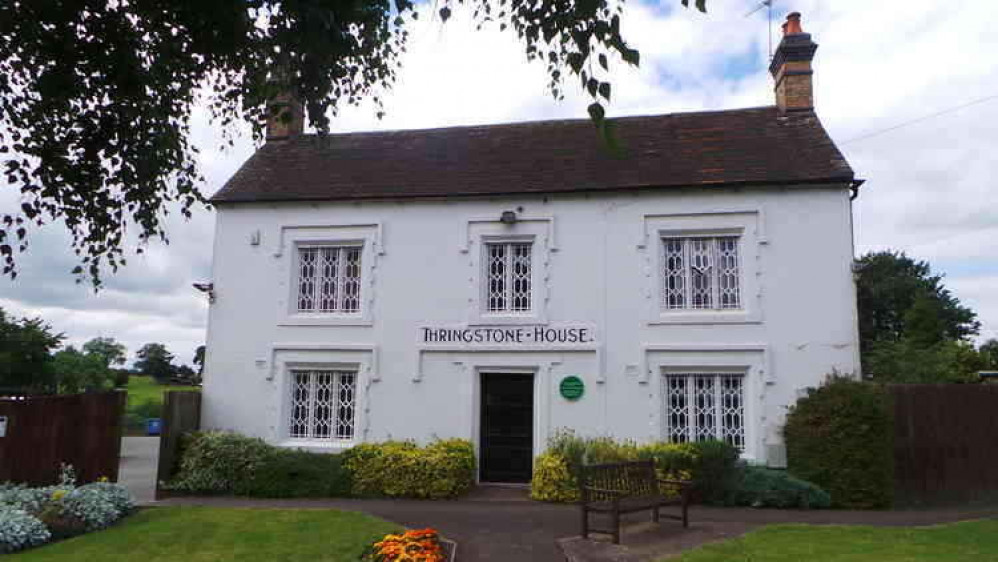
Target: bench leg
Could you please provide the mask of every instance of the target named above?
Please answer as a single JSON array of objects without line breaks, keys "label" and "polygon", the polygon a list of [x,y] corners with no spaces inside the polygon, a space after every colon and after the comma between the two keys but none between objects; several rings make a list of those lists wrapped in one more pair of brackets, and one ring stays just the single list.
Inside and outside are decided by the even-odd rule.
[{"label": "bench leg", "polygon": [[688,528],[689,525],[688,520],[688,504],[685,500],[682,504],[682,523],[684,528]]},{"label": "bench leg", "polygon": [[620,514],[618,510],[613,510],[613,544],[620,544]]},{"label": "bench leg", "polygon": [[652,521],[656,523],[658,523],[660,519],[660,511],[659,506],[655,506],[653,509],[652,516]]},{"label": "bench leg", "polygon": [[589,532],[589,520],[586,508],[585,508],[584,504],[580,505],[581,519],[581,534],[583,538],[588,538]]}]

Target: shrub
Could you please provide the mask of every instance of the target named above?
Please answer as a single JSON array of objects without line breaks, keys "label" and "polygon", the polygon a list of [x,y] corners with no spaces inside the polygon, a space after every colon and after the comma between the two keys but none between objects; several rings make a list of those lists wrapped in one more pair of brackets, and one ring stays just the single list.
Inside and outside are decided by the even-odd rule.
[{"label": "shrub", "polygon": [[891,399],[885,389],[879,385],[857,381],[834,375],[822,387],[810,390],[789,412],[784,430],[789,470],[794,474],[830,492],[833,506],[847,508],[887,508],[893,503],[893,425]]},{"label": "shrub", "polygon": [[119,484],[105,481],[100,481],[87,484],[77,489],[80,490],[93,490],[107,499],[121,515],[127,514],[135,509],[134,499],[128,490]]},{"label": "shrub", "polygon": [[725,503],[730,505],[758,507],[813,509],[830,507],[831,499],[829,494],[814,484],[794,477],[785,471],[750,466],[745,468],[740,484],[728,495]]},{"label": "shrub", "polygon": [[248,437],[228,432],[208,431],[188,434],[182,439],[179,467],[176,477],[168,484],[169,489],[190,492],[216,494],[233,493],[239,483],[251,478],[255,469],[259,465],[270,455],[273,448],[261,439]]},{"label": "shrub", "polygon": [[[608,437],[580,437],[570,430],[558,430],[550,440],[546,453],[535,460],[532,484],[532,498],[548,501],[570,501],[578,498],[578,482],[584,465],[654,459],[659,477],[677,480],[692,480],[695,496],[702,500],[717,503],[723,502],[725,495],[736,487],[739,476],[739,451],[732,446],[720,441],[674,444],[659,442],[639,446],[631,441],[618,442]],[[555,459],[560,459],[566,468],[563,472]],[[678,493],[678,489],[666,489],[667,493]]]},{"label": "shrub", "polygon": [[535,459],[532,479],[530,486],[530,492],[531,498],[539,501],[562,502],[568,502],[579,501],[579,490],[576,480],[569,471],[567,462],[562,456],[549,451],[540,455]]},{"label": "shrub", "polygon": [[467,440],[451,439],[436,441],[422,448],[410,441],[394,441],[360,444],[343,453],[343,463],[352,475],[353,483],[352,491],[357,495],[440,499],[456,497],[467,492],[475,481],[475,459],[473,447]]},{"label": "shrub", "polygon": [[0,487],[0,508],[7,507],[15,509],[23,510],[29,513],[39,513],[51,499],[54,492],[60,488],[52,486],[48,487],[30,488],[24,485],[18,485],[6,484]]},{"label": "shrub", "polygon": [[116,503],[103,489],[91,487],[80,487],[67,493],[64,497],[58,500],[61,515],[77,520],[83,523],[87,532],[107,528],[125,514],[116,507]]},{"label": "shrub", "polygon": [[24,510],[4,505],[0,507],[0,553],[8,553],[43,544],[51,539],[51,534],[44,524],[36,517]]},{"label": "shrub", "polygon": [[694,452],[694,463],[691,469],[694,493],[697,500],[709,503],[722,503],[727,493],[737,487],[741,474],[742,467],[739,461],[740,456],[739,449],[722,441],[711,440],[687,444]]},{"label": "shrub", "polygon": [[342,465],[341,455],[313,453],[305,451],[274,448],[258,463],[248,478],[234,485],[236,493],[257,497],[279,498],[328,497],[342,497],[350,495],[352,483],[350,475]]}]

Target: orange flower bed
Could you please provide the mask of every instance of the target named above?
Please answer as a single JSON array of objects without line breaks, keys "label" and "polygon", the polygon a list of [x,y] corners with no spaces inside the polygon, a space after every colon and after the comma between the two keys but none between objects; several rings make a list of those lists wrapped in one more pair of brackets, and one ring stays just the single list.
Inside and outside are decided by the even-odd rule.
[{"label": "orange flower bed", "polygon": [[418,530],[410,530],[400,534],[388,534],[381,541],[374,543],[364,559],[376,562],[444,562],[446,558],[436,530],[429,528]]}]

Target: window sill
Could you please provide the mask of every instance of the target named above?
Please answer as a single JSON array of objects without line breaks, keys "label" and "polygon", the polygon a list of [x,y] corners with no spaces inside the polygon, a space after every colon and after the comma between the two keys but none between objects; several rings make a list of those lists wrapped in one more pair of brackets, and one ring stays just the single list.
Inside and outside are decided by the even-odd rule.
[{"label": "window sill", "polygon": [[762,320],[758,313],[742,310],[723,311],[719,310],[705,310],[697,311],[684,310],[672,312],[662,312],[647,323],[651,325],[693,325],[716,324],[761,324]]},{"label": "window sill", "polygon": [[285,439],[277,444],[278,447],[293,449],[301,449],[315,451],[340,451],[349,449],[358,444],[353,440],[348,441],[338,440],[295,439]]},{"label": "window sill", "polygon": [[278,322],[278,326],[373,326],[373,320],[362,315],[321,314],[309,315],[298,314],[285,316]]},{"label": "window sill", "polygon": [[523,315],[509,314],[480,314],[469,320],[468,326],[493,326],[516,325],[547,325],[547,320],[532,313]]}]

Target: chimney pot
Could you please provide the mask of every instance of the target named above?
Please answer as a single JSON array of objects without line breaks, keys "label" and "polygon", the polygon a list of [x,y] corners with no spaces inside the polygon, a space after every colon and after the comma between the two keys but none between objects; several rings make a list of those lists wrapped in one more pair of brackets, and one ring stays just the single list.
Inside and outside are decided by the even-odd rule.
[{"label": "chimney pot", "polygon": [[787,15],[787,21],[783,24],[784,34],[792,34],[803,33],[801,22],[801,14],[798,12],[793,12]]}]

